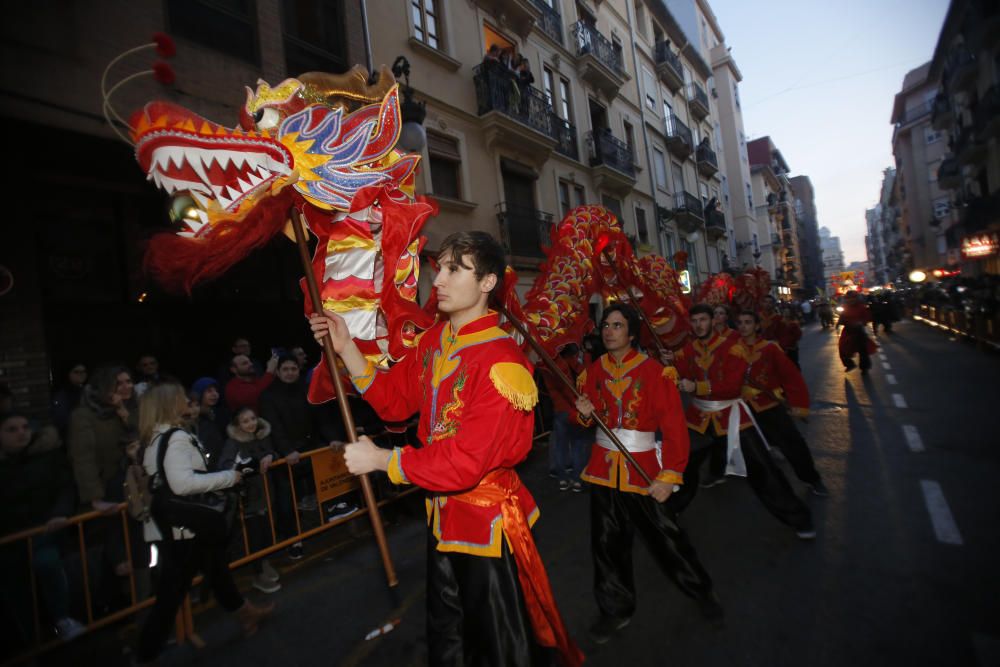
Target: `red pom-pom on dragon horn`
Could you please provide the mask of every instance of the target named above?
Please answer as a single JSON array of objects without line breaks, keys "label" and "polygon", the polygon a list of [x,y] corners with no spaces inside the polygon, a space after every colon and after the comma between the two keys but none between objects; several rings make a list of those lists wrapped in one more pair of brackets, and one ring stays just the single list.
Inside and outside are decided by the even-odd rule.
[{"label": "red pom-pom on dragon horn", "polygon": [[173,39],[165,33],[161,32],[155,32],[152,37],[153,41],[156,45],[156,51],[161,57],[170,58],[176,54],[176,45]]},{"label": "red pom-pom on dragon horn", "polygon": [[163,85],[171,85],[175,82],[176,78],[175,72],[169,64],[161,61],[156,61],[152,67],[154,78]]}]

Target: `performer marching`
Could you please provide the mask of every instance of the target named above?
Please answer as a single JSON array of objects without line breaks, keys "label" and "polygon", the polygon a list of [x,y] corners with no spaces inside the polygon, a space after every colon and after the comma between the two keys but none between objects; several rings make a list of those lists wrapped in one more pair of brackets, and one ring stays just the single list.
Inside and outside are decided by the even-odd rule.
[{"label": "performer marching", "polygon": [[[738,315],[737,324],[743,345],[746,349],[748,366],[742,391],[743,398],[750,405],[754,416],[769,444],[778,448],[788,461],[798,478],[808,485],[814,494],[827,497],[828,492],[815,465],[807,444],[791,417],[804,419],[808,416],[810,400],[807,386],[801,373],[791,362],[775,342],[761,339],[758,335],[759,315],[752,311],[744,311]],[[788,409],[782,402],[787,401]]]},{"label": "performer marching", "polygon": [[449,317],[426,331],[413,351],[388,371],[377,370],[358,350],[343,319],[329,311],[313,317],[310,324],[317,339],[330,335],[359,392],[385,420],[400,421],[420,412],[418,434],[425,446],[381,449],[365,436],[345,448],[345,462],[353,474],[385,470],[395,484],[415,484],[428,490],[428,592],[427,627],[430,665],[548,665],[554,647],[563,666],[579,666],[584,657],[569,637],[554,600],[544,567],[529,529],[538,517],[538,507],[513,468],[525,458],[532,447],[533,411],[538,396],[528,363],[515,341],[498,326],[498,313],[487,309],[490,296],[497,291],[505,269],[504,252],[496,240],[484,232],[458,232],[442,241],[438,258],[441,268],[434,282],[440,311]]},{"label": "performer marching", "polygon": [[[845,295],[844,307],[838,319],[837,326],[844,326],[838,341],[839,355],[846,371],[850,371],[859,366],[862,374],[866,375],[871,367],[870,355],[875,353],[877,346],[867,335],[865,326],[872,321],[871,309],[861,299],[856,291],[850,290]],[[860,360],[855,364],[853,358],[856,353]]]},{"label": "performer marching", "polygon": [[[618,303],[604,310],[601,326],[603,343],[608,351],[587,368],[578,379],[577,420],[584,426],[592,425],[594,410],[621,440],[654,483],[648,487],[638,471],[622,455],[600,429],[589,462],[581,478],[593,485],[591,491],[591,534],[595,595],[601,615],[588,631],[592,640],[600,644],[607,642],[615,631],[628,624],[637,604],[632,561],[632,541],[636,529],[645,540],[665,573],[684,593],[698,601],[702,613],[711,620],[720,620],[724,612],[712,590],[712,583],[672,511],[664,504],[682,482],[689,451],[689,442],[679,393],[675,385],[676,372],[634,349],[640,326],[638,315],[629,307]],[[658,429],[662,436],[662,449],[658,450],[654,437]]]},{"label": "performer marching", "polygon": [[781,521],[793,527],[800,539],[814,539],[815,533],[810,510],[795,494],[789,483],[752,428],[748,409],[741,399],[741,390],[747,369],[747,350],[739,340],[723,338],[712,330],[712,308],[706,304],[696,304],[689,312],[695,338],[675,355],[675,364],[680,377],[679,389],[694,396],[687,410],[687,423],[691,437],[692,452],[684,487],[674,497],[675,510],[680,512],[690,503],[697,491],[700,465],[715,447],[725,448],[726,474],[746,477],[752,489],[768,510]]}]

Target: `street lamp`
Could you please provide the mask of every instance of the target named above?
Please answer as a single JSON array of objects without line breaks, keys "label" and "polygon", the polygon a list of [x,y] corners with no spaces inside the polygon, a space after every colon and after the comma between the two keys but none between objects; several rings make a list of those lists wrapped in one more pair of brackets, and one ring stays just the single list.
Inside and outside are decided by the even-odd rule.
[{"label": "street lamp", "polygon": [[420,153],[426,144],[426,134],[423,124],[426,117],[426,103],[414,101],[413,90],[409,83],[410,63],[404,56],[398,56],[391,67],[394,77],[398,80],[403,79],[401,108],[402,126],[398,144],[407,152],[414,153]]}]

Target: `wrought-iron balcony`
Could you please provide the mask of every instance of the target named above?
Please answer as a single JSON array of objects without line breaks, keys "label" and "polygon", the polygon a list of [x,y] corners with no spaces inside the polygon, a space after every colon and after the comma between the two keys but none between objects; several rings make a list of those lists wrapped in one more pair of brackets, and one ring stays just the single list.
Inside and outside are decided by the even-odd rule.
[{"label": "wrought-iron balcony", "polygon": [[509,28],[522,37],[526,37],[531,31],[532,27],[540,22],[541,9],[538,2],[534,0],[476,0],[476,2],[494,16],[503,16],[505,22]]},{"label": "wrought-iron balcony", "polygon": [[676,93],[684,84],[683,69],[678,55],[671,50],[668,42],[662,41],[655,44],[655,58],[657,74],[662,82],[670,89],[672,93]]},{"label": "wrought-iron balcony", "polygon": [[673,216],[679,228],[686,233],[690,233],[699,230],[704,224],[704,218],[703,205],[700,199],[696,196],[685,191],[674,194],[674,205]]},{"label": "wrought-iron balcony", "polygon": [[701,120],[708,116],[710,110],[708,98],[704,89],[696,82],[691,82],[688,92],[689,109],[694,116]]},{"label": "wrought-iron balcony", "polygon": [[922,102],[915,106],[905,109],[897,121],[896,128],[912,123],[925,117],[933,113],[934,101],[928,101]]},{"label": "wrought-iron balcony", "polygon": [[981,97],[973,113],[976,138],[984,142],[988,141],[990,137],[1000,137],[1000,86],[993,84]]},{"label": "wrought-iron balcony", "polygon": [[687,158],[694,150],[692,134],[688,126],[678,119],[676,115],[672,114],[665,122],[666,142],[667,149],[676,156],[683,159]]},{"label": "wrought-iron balcony", "polygon": [[987,147],[985,143],[977,140],[972,125],[962,125],[957,128],[953,138],[953,151],[961,164],[972,164],[977,163],[987,156]]},{"label": "wrought-iron balcony", "polygon": [[576,126],[557,116],[552,121],[555,129],[557,141],[555,151],[559,153],[575,160],[579,160],[579,153]]},{"label": "wrought-iron balcony", "polygon": [[633,152],[627,144],[612,135],[609,130],[600,130],[587,133],[587,141],[589,152],[589,162],[593,169],[595,184],[599,190],[604,188],[621,195],[627,194],[636,183],[635,169]]},{"label": "wrought-iron balcony", "polygon": [[932,103],[931,122],[933,128],[940,131],[946,130],[954,119],[953,109],[947,95],[943,91],[938,93]]},{"label": "wrought-iron balcony", "polygon": [[957,189],[961,187],[962,183],[962,169],[958,162],[953,156],[949,155],[941,163],[939,167],[937,177],[939,186],[944,189]]},{"label": "wrought-iron balcony", "polygon": [[503,202],[497,205],[497,218],[499,225],[501,240],[513,263],[523,266],[537,266],[538,261],[545,258],[545,249],[551,245],[551,231],[553,224],[553,215],[528,206]]},{"label": "wrought-iron balcony", "polygon": [[964,46],[959,45],[953,48],[947,56],[943,71],[943,79],[948,90],[955,93],[975,86],[977,68],[974,55]]},{"label": "wrought-iron balcony", "polygon": [[698,171],[703,175],[707,177],[713,176],[719,171],[716,153],[705,143],[701,143],[696,150],[696,160]]},{"label": "wrought-iron balcony", "polygon": [[781,242],[781,236],[776,232],[771,232],[770,235],[771,241],[771,245],[775,247],[780,246]]},{"label": "wrought-iron balcony", "polygon": [[547,99],[539,90],[531,86],[519,86],[514,74],[499,64],[483,64],[474,68],[474,83],[476,91],[478,114],[483,120],[483,135],[488,147],[493,148],[498,145],[512,147],[526,154],[538,163],[544,162],[555,147],[560,137],[556,124],[557,117]]},{"label": "wrought-iron balcony", "polygon": [[541,14],[538,25],[542,32],[550,37],[560,45],[564,45],[564,38],[562,18],[561,14],[555,9],[542,0],[532,0],[533,4],[537,7]]},{"label": "wrought-iron balcony", "polygon": [[711,239],[716,240],[725,236],[727,233],[725,214],[717,209],[713,209],[706,214],[705,225],[706,235]]},{"label": "wrought-iron balcony", "polygon": [[583,21],[579,21],[572,26],[572,33],[578,57],[578,72],[581,77],[610,96],[614,96],[625,82],[630,78],[625,70],[622,54],[615,48],[611,41],[602,34],[594,27]]},{"label": "wrought-iron balcony", "polygon": [[996,191],[991,195],[971,198],[962,210],[960,215],[965,234],[983,230],[1000,221],[1000,191]]}]

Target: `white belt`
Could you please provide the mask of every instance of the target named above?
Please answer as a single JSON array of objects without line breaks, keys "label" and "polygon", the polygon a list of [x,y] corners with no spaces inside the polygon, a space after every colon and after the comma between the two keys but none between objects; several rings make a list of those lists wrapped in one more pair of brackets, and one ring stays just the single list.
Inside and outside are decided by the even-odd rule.
[{"label": "white belt", "polygon": [[704,412],[720,412],[727,408],[731,408],[727,426],[727,441],[726,474],[747,477],[746,465],[740,445],[740,412],[745,411],[760,436],[765,449],[770,449],[768,442],[753,416],[749,406],[740,398],[725,400],[708,400],[695,397],[692,402],[695,407]]},{"label": "white belt", "polygon": [[[639,452],[655,450],[658,464],[662,466],[661,451],[661,444],[655,440],[655,433],[619,428],[612,428],[613,433],[629,452]],[[612,451],[618,451],[617,447],[602,429],[597,429],[596,436],[596,441],[599,446]]]}]

